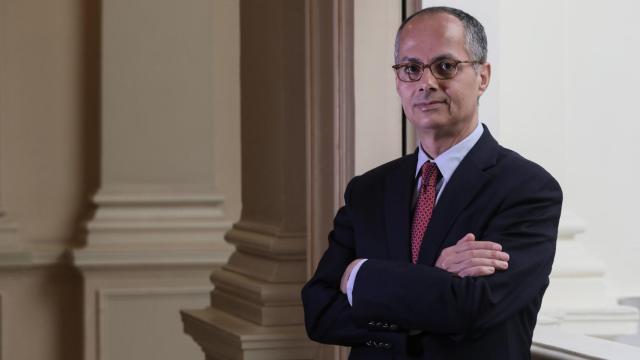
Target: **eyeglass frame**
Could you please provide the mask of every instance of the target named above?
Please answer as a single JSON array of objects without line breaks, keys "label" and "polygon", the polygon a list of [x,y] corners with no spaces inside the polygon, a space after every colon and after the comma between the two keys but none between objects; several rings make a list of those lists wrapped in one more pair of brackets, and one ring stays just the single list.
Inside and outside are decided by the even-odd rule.
[{"label": "eyeglass frame", "polygon": [[[411,61],[393,65],[392,67],[395,71],[397,79],[404,82],[416,82],[420,80],[424,74],[424,70],[428,67],[433,77],[439,80],[449,80],[455,78],[458,73],[458,66],[463,63],[474,64],[478,65],[484,63],[476,60],[464,60],[466,61],[444,58],[446,59],[440,59],[431,63],[427,64],[422,63],[417,61],[413,62]],[[444,61],[450,61],[455,63],[455,73],[450,77],[440,77],[433,72],[431,67]],[[417,65],[421,67],[421,75],[417,79],[413,80],[402,80],[397,72],[408,65]]]}]

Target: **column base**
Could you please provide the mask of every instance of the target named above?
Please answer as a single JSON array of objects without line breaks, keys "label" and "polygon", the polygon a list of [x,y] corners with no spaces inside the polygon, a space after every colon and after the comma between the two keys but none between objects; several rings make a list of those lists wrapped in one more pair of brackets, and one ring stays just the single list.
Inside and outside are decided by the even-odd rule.
[{"label": "column base", "polygon": [[639,315],[637,309],[629,306],[624,306],[616,305],[616,306],[596,308],[584,308],[560,310],[546,310],[542,316],[544,320],[538,325],[543,326],[547,325],[559,328],[567,333],[582,334],[604,338],[613,338],[619,335],[636,333]]},{"label": "column base", "polygon": [[307,338],[303,325],[271,326],[263,326],[235,317],[215,308],[208,308],[203,310],[188,310],[181,313],[185,333],[191,336],[194,340],[204,351],[208,360],[266,360],[289,359],[314,359],[319,346]]},{"label": "column base", "polygon": [[84,248],[71,250],[72,262],[83,274],[84,302],[84,360],[127,359],[155,359],[160,360],[197,358],[202,352],[180,331],[180,321],[176,316],[181,308],[199,308],[207,306],[213,286],[208,279],[210,273],[224,264],[234,248],[223,241],[223,234],[231,227],[223,212],[223,198],[217,195],[196,193],[186,194],[165,189],[165,193],[148,193],[138,189],[137,193],[130,189],[120,192],[113,189],[99,190],[95,198],[98,207],[94,218],[87,223],[87,242]]},{"label": "column base", "polygon": [[550,284],[545,295],[539,319],[547,317],[555,319],[556,326],[568,333],[589,335],[607,338],[619,335],[635,333],[640,318],[637,309],[633,307],[620,305],[616,302],[615,297],[607,293],[606,274],[606,266],[597,258],[588,253],[582,243],[576,239],[576,235],[584,231],[586,226],[580,218],[569,210],[563,210],[563,214],[560,222],[555,263],[550,278]]}]

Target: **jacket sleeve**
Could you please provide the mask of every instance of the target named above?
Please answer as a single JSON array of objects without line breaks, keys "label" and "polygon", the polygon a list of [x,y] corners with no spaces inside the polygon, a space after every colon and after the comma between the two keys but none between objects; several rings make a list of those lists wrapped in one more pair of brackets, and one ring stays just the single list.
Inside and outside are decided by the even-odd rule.
[{"label": "jacket sleeve", "polygon": [[366,322],[360,325],[355,324],[352,317],[352,308],[347,299],[346,295],[340,291],[340,283],[343,272],[355,257],[355,247],[353,230],[350,211],[350,190],[357,177],[349,183],[345,192],[345,205],[338,212],[334,220],[334,227],[329,236],[329,245],[322,257],[314,275],[302,289],[302,299],[304,308],[305,324],[308,335],[311,339],[322,343],[356,347],[359,346],[384,347],[403,354],[406,343],[406,334],[389,328],[388,324],[370,324]]},{"label": "jacket sleeve", "polygon": [[382,319],[396,323],[402,328],[420,330],[431,333],[472,336],[513,316],[527,306],[539,306],[547,285],[555,252],[555,245],[562,201],[562,192],[556,181],[548,173],[546,177],[531,177],[518,186],[514,194],[510,194],[497,210],[480,238],[500,243],[510,256],[508,269],[489,276],[460,278],[440,269],[430,266],[371,259],[364,263],[357,275],[353,291],[352,317],[357,325],[373,319]]}]

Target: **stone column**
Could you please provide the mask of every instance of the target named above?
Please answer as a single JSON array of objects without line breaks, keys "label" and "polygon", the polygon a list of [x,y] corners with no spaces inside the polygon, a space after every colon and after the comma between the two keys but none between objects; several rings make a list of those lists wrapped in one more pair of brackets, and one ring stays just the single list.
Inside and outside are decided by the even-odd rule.
[{"label": "stone column", "polygon": [[225,171],[237,172],[232,168],[222,168],[225,158],[238,164],[239,152],[232,140],[239,144],[237,1],[103,0],[101,15],[101,162],[100,187],[93,200],[97,208],[87,227],[86,247],[73,252],[74,264],[81,269],[84,279],[84,359],[187,359],[199,355],[199,349],[181,333],[177,312],[184,307],[206,306],[211,286],[208,277],[212,269],[224,263],[233,249],[222,238],[232,223],[225,214],[225,198],[220,191],[221,183],[229,184]]},{"label": "stone column", "polygon": [[209,309],[183,311],[184,329],[202,348],[208,359],[310,359],[315,357],[317,345],[308,340],[304,329],[300,290],[307,277],[306,242],[308,234],[307,219],[308,160],[306,140],[311,130],[305,125],[308,114],[307,107],[313,94],[310,89],[307,57],[310,51],[308,42],[309,8],[316,2],[241,0],[241,64],[242,144],[242,214],[240,220],[226,236],[226,240],[237,247],[227,264],[210,276],[215,286]]}]

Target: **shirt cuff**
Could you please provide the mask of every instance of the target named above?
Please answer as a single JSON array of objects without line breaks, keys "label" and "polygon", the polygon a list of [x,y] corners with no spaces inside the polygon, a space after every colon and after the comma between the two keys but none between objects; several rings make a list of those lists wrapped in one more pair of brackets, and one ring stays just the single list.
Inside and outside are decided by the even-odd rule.
[{"label": "shirt cuff", "polygon": [[361,259],[354,267],[349,275],[349,277],[347,283],[347,295],[348,301],[351,306],[353,305],[352,298],[352,293],[357,273],[362,265],[367,259]]}]

